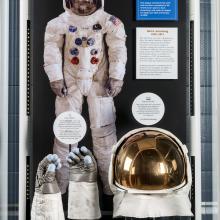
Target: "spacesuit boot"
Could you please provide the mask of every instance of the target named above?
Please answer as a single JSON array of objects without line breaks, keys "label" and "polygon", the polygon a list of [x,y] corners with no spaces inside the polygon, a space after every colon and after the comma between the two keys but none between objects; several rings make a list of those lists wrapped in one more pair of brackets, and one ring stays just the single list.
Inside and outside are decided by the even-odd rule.
[{"label": "spacesuit boot", "polygon": [[[107,174],[109,165],[112,145],[116,142],[115,113],[115,109],[113,99],[121,90],[125,73],[125,68],[127,60],[126,35],[123,24],[119,19],[114,16],[109,14],[104,11],[104,0],[64,0],[64,4],[65,12],[58,17],[48,22],[45,35],[44,67],[50,81],[53,91],[57,92],[56,107],[56,116],[65,111],[74,111],[81,114],[83,98],[87,96],[90,116],[92,134],[94,146],[94,152],[97,159],[99,170],[104,187],[104,193],[109,194],[111,193],[108,182]],[[55,140],[54,151],[61,157],[63,164],[63,169],[58,176],[58,182],[63,184],[60,185],[62,193],[65,193],[68,182],[67,171],[68,167],[64,160],[69,152],[69,146],[63,145]],[[63,91],[62,84],[53,82],[63,82],[59,80],[64,80],[67,91],[66,96],[59,93]],[[57,89],[53,85],[62,85]]]}]

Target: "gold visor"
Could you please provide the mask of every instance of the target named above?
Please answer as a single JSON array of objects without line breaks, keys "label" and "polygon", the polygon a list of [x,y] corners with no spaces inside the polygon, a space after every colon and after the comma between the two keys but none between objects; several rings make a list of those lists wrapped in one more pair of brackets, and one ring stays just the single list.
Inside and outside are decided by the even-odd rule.
[{"label": "gold visor", "polygon": [[114,162],[114,175],[115,183],[127,188],[141,190],[162,190],[171,189],[179,186],[186,181],[186,163],[184,155],[181,148],[176,141],[167,135],[163,133],[156,131],[146,131],[135,134],[126,140],[118,149]]}]

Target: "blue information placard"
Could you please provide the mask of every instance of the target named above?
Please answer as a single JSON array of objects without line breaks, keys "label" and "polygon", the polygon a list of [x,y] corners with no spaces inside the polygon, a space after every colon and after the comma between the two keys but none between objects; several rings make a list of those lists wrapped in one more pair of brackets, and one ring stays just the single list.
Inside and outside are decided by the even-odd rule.
[{"label": "blue information placard", "polygon": [[178,0],[136,0],[136,19],[139,20],[178,20]]}]

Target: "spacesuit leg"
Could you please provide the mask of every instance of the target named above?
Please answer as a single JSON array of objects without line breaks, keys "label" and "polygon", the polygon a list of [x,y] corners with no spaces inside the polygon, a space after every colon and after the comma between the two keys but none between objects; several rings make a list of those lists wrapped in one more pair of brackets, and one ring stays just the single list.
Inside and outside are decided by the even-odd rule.
[{"label": "spacesuit leg", "polygon": [[98,165],[99,172],[103,185],[103,190],[104,194],[108,195],[112,195],[112,192],[109,186],[108,177],[111,155],[113,145],[117,142],[116,130],[115,125],[114,123],[111,124],[101,128],[92,128],[92,132],[93,144],[94,155],[96,156]]},{"label": "spacesuit leg", "polygon": [[[102,97],[100,94],[101,93],[91,94],[88,97],[89,113],[90,117],[91,129],[93,141],[93,148],[94,154],[97,160],[98,168],[99,172],[103,185],[103,190],[104,194],[108,195],[112,195],[111,188],[110,190],[108,179],[108,174],[110,162],[111,157],[112,147],[117,141],[115,122],[116,117],[115,110],[114,102],[112,97],[107,97],[103,89]],[[95,89],[99,89],[93,86],[93,93]]]},{"label": "spacesuit leg", "polygon": [[[57,173],[57,181],[62,194],[66,193],[69,181],[69,166],[66,160],[66,158],[70,151],[70,146],[67,145],[62,143],[58,140],[55,138],[54,143],[53,152],[58,155],[61,160],[62,166],[62,167]],[[80,114],[82,110],[83,97],[82,96],[79,90],[76,90],[70,94],[68,94],[68,96],[63,98],[59,97],[56,98],[56,102],[55,106],[56,110],[56,116],[58,116],[62,113],[68,111],[72,111],[76,112]],[[71,145],[71,149],[77,147],[77,144],[73,145]]]}]

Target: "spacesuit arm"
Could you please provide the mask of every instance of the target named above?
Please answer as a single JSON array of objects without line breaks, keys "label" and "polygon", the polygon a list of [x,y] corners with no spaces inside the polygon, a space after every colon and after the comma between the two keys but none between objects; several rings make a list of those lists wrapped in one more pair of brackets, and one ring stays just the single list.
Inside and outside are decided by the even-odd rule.
[{"label": "spacesuit arm", "polygon": [[64,42],[63,24],[59,23],[58,19],[54,19],[47,24],[45,35],[44,56],[44,67],[45,71],[47,74],[50,81],[51,82],[52,82],[63,79],[62,64],[63,63],[62,56],[62,50]]},{"label": "spacesuit arm", "polygon": [[126,68],[127,58],[126,37],[127,37],[125,31],[123,23],[117,18],[113,16],[108,17],[107,25],[106,42],[108,47],[109,63],[109,77],[115,79],[119,80],[123,80],[125,74]]}]

